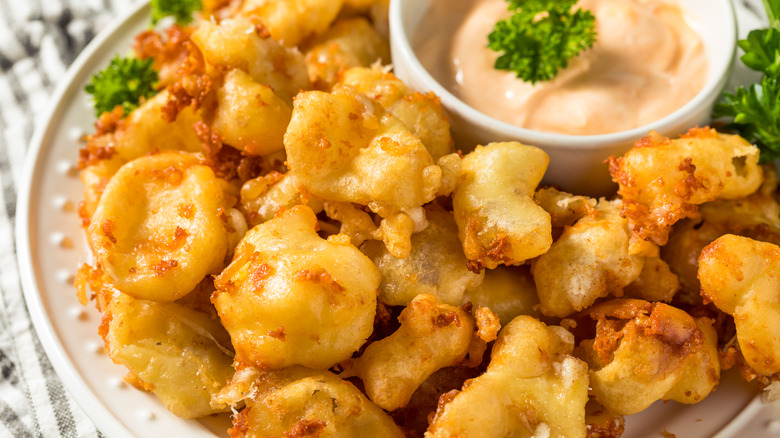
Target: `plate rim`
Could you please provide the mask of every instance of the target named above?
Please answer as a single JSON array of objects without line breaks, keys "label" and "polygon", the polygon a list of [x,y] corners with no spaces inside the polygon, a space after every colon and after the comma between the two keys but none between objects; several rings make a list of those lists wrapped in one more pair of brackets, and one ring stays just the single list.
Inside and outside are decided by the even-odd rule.
[{"label": "plate rim", "polygon": [[[149,14],[150,0],[138,0],[129,9],[113,18],[87,45],[68,68],[66,73],[58,83],[51,97],[43,117],[39,121],[26,151],[22,175],[17,185],[17,195],[15,225],[15,240],[20,281],[24,299],[35,333],[56,373],[71,396],[101,433],[113,437],[134,437],[129,429],[98,397],[86,382],[69,357],[46,311],[38,280],[40,269],[32,258],[32,244],[39,236],[32,236],[31,195],[37,185],[35,177],[42,171],[43,153],[51,148],[51,143],[46,141],[52,134],[52,121],[63,113],[66,103],[63,97],[72,90],[75,79],[82,74],[116,34]],[[729,438],[743,430],[766,405],[758,394],[745,405],[713,438]],[[734,9],[738,6],[736,2],[731,2]]]},{"label": "plate rim", "polygon": [[38,281],[39,269],[32,258],[32,245],[36,237],[32,235],[31,195],[37,185],[36,177],[42,170],[43,152],[51,148],[51,143],[46,141],[52,134],[52,121],[63,113],[66,104],[64,96],[72,90],[73,84],[114,35],[149,13],[149,0],[141,0],[123,13],[113,18],[80,53],[57,85],[45,112],[39,123],[27,148],[22,175],[17,186],[17,199],[15,223],[15,241],[17,252],[17,261],[24,300],[36,334],[40,340],[44,350],[56,373],[72,397],[101,433],[108,435],[129,438],[134,436],[120,419],[103,404],[85,381],[69,358],[46,312]]}]

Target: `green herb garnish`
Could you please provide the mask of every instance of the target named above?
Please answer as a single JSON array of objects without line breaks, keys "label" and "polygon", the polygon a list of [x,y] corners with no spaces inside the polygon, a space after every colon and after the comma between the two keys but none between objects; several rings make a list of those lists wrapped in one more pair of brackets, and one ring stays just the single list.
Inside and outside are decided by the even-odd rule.
[{"label": "green herb garnish", "polygon": [[97,117],[105,112],[113,110],[116,106],[121,105],[125,115],[138,107],[140,101],[156,94],[155,85],[158,79],[158,74],[153,68],[154,59],[121,58],[116,55],[107,68],[94,75],[84,90],[91,95]]},{"label": "green herb garnish", "polygon": [[512,16],[497,23],[494,29],[488,36],[488,48],[501,53],[494,65],[496,69],[513,71],[524,81],[533,83],[549,80],[555,77],[559,70],[567,66],[569,60],[593,45],[596,39],[595,18],[590,11],[579,9],[574,10],[575,0],[509,0],[509,11],[514,11]]},{"label": "green herb garnish", "polygon": [[192,22],[193,18],[191,14],[202,9],[202,0],[151,0],[151,18],[152,24],[156,24],[161,19],[172,15],[175,19],[177,24],[184,26]]},{"label": "green herb garnish", "polygon": [[778,17],[780,10],[780,0],[764,0],[764,4],[771,28],[751,31],[746,39],[738,41],[738,45],[745,52],[741,59],[746,66],[764,74],[760,82],[747,87],[738,87],[733,94],[725,92],[720,102],[714,106],[713,117],[728,117],[734,121],[725,127],[736,132],[760,148],[760,163],[769,163],[780,156],[780,21]]},{"label": "green herb garnish", "polygon": [[739,47],[743,49],[745,54],[740,58],[746,66],[756,71],[762,72],[767,76],[777,77],[780,72],[780,57],[777,52],[780,48],[780,31],[773,28],[754,30],[749,33],[747,39],[738,41]]}]

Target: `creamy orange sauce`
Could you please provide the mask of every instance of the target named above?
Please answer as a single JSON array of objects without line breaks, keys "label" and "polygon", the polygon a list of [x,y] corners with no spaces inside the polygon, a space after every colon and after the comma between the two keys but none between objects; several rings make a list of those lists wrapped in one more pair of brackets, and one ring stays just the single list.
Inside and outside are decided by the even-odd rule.
[{"label": "creamy orange sauce", "polygon": [[482,113],[515,125],[535,130],[577,135],[604,134],[636,128],[669,115],[690,100],[703,88],[707,74],[707,60],[701,38],[688,24],[680,7],[673,0],[580,0],[579,7],[590,10],[596,17],[597,41],[593,47],[572,60],[553,80],[532,85],[517,79],[514,73],[494,69],[493,65],[499,54],[487,48],[487,37],[497,21],[510,15],[506,0],[431,0],[431,5],[412,41],[417,56],[434,78],[459,98]]}]

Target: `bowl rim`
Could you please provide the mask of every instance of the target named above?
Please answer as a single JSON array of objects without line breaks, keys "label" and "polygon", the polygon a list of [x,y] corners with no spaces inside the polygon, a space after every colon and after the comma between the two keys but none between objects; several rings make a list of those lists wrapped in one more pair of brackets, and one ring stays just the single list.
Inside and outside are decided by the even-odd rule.
[{"label": "bowl rim", "polygon": [[409,35],[405,31],[403,16],[403,6],[408,0],[391,0],[389,8],[390,41],[394,64],[405,63],[409,71],[417,76],[428,90],[439,96],[445,108],[473,124],[481,126],[509,137],[550,148],[586,150],[591,149],[601,149],[610,145],[632,142],[647,135],[651,131],[663,132],[667,127],[695,112],[697,108],[718,97],[727,83],[736,54],[737,44],[737,27],[736,14],[732,0],[716,0],[711,6],[718,6],[731,24],[721,31],[728,32],[725,38],[729,45],[718,49],[725,55],[716,59],[716,64],[709,64],[710,74],[702,89],[684,105],[666,116],[647,124],[628,130],[605,134],[575,135],[531,130],[496,119],[477,110],[457,97],[438,82],[420,62],[411,46]]}]

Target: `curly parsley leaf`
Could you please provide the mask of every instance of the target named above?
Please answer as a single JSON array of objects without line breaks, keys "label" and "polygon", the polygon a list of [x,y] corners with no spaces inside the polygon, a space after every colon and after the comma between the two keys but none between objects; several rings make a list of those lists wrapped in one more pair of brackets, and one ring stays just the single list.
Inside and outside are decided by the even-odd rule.
[{"label": "curly parsley leaf", "polygon": [[560,69],[565,68],[570,60],[584,50],[592,46],[596,40],[595,19],[591,12],[580,9],[573,10],[576,0],[509,0],[509,9],[514,11],[512,16],[497,23],[494,29],[488,36],[488,48],[501,53],[495,62],[494,68],[513,72],[522,80],[533,83],[549,80],[555,77]]},{"label": "curly parsley leaf", "polygon": [[751,31],[746,39],[738,41],[738,44],[745,52],[741,59],[746,66],[754,70],[762,72],[767,75],[777,77],[780,73],[780,31],[773,28],[761,29]]},{"label": "curly parsley leaf", "polygon": [[164,17],[173,16],[179,25],[187,25],[193,21],[192,13],[202,10],[202,0],[151,0],[151,18],[152,24],[155,24]]},{"label": "curly parsley leaf", "polygon": [[153,59],[122,58],[115,56],[107,68],[94,75],[84,90],[91,95],[97,117],[105,112],[113,110],[117,105],[122,105],[125,115],[137,107],[142,98],[146,99],[156,94],[155,85],[158,79],[158,74],[153,68]]},{"label": "curly parsley leaf", "polygon": [[751,31],[746,39],[738,41],[739,47],[745,52],[741,59],[746,66],[764,74],[760,83],[737,88],[734,93],[724,93],[720,102],[715,105],[712,116],[716,118],[724,117],[733,119],[725,128],[735,131],[760,149],[760,161],[765,164],[780,157],[780,19],[780,0],[763,0],[771,28]]},{"label": "curly parsley leaf", "polygon": [[761,151],[760,160],[764,164],[772,161],[780,156],[780,84],[777,77],[764,76],[760,84],[753,84],[747,88],[739,87],[734,94],[725,93],[721,102],[716,105],[713,112],[713,117],[733,117],[733,122],[726,127],[738,131],[745,139],[758,146]]}]

